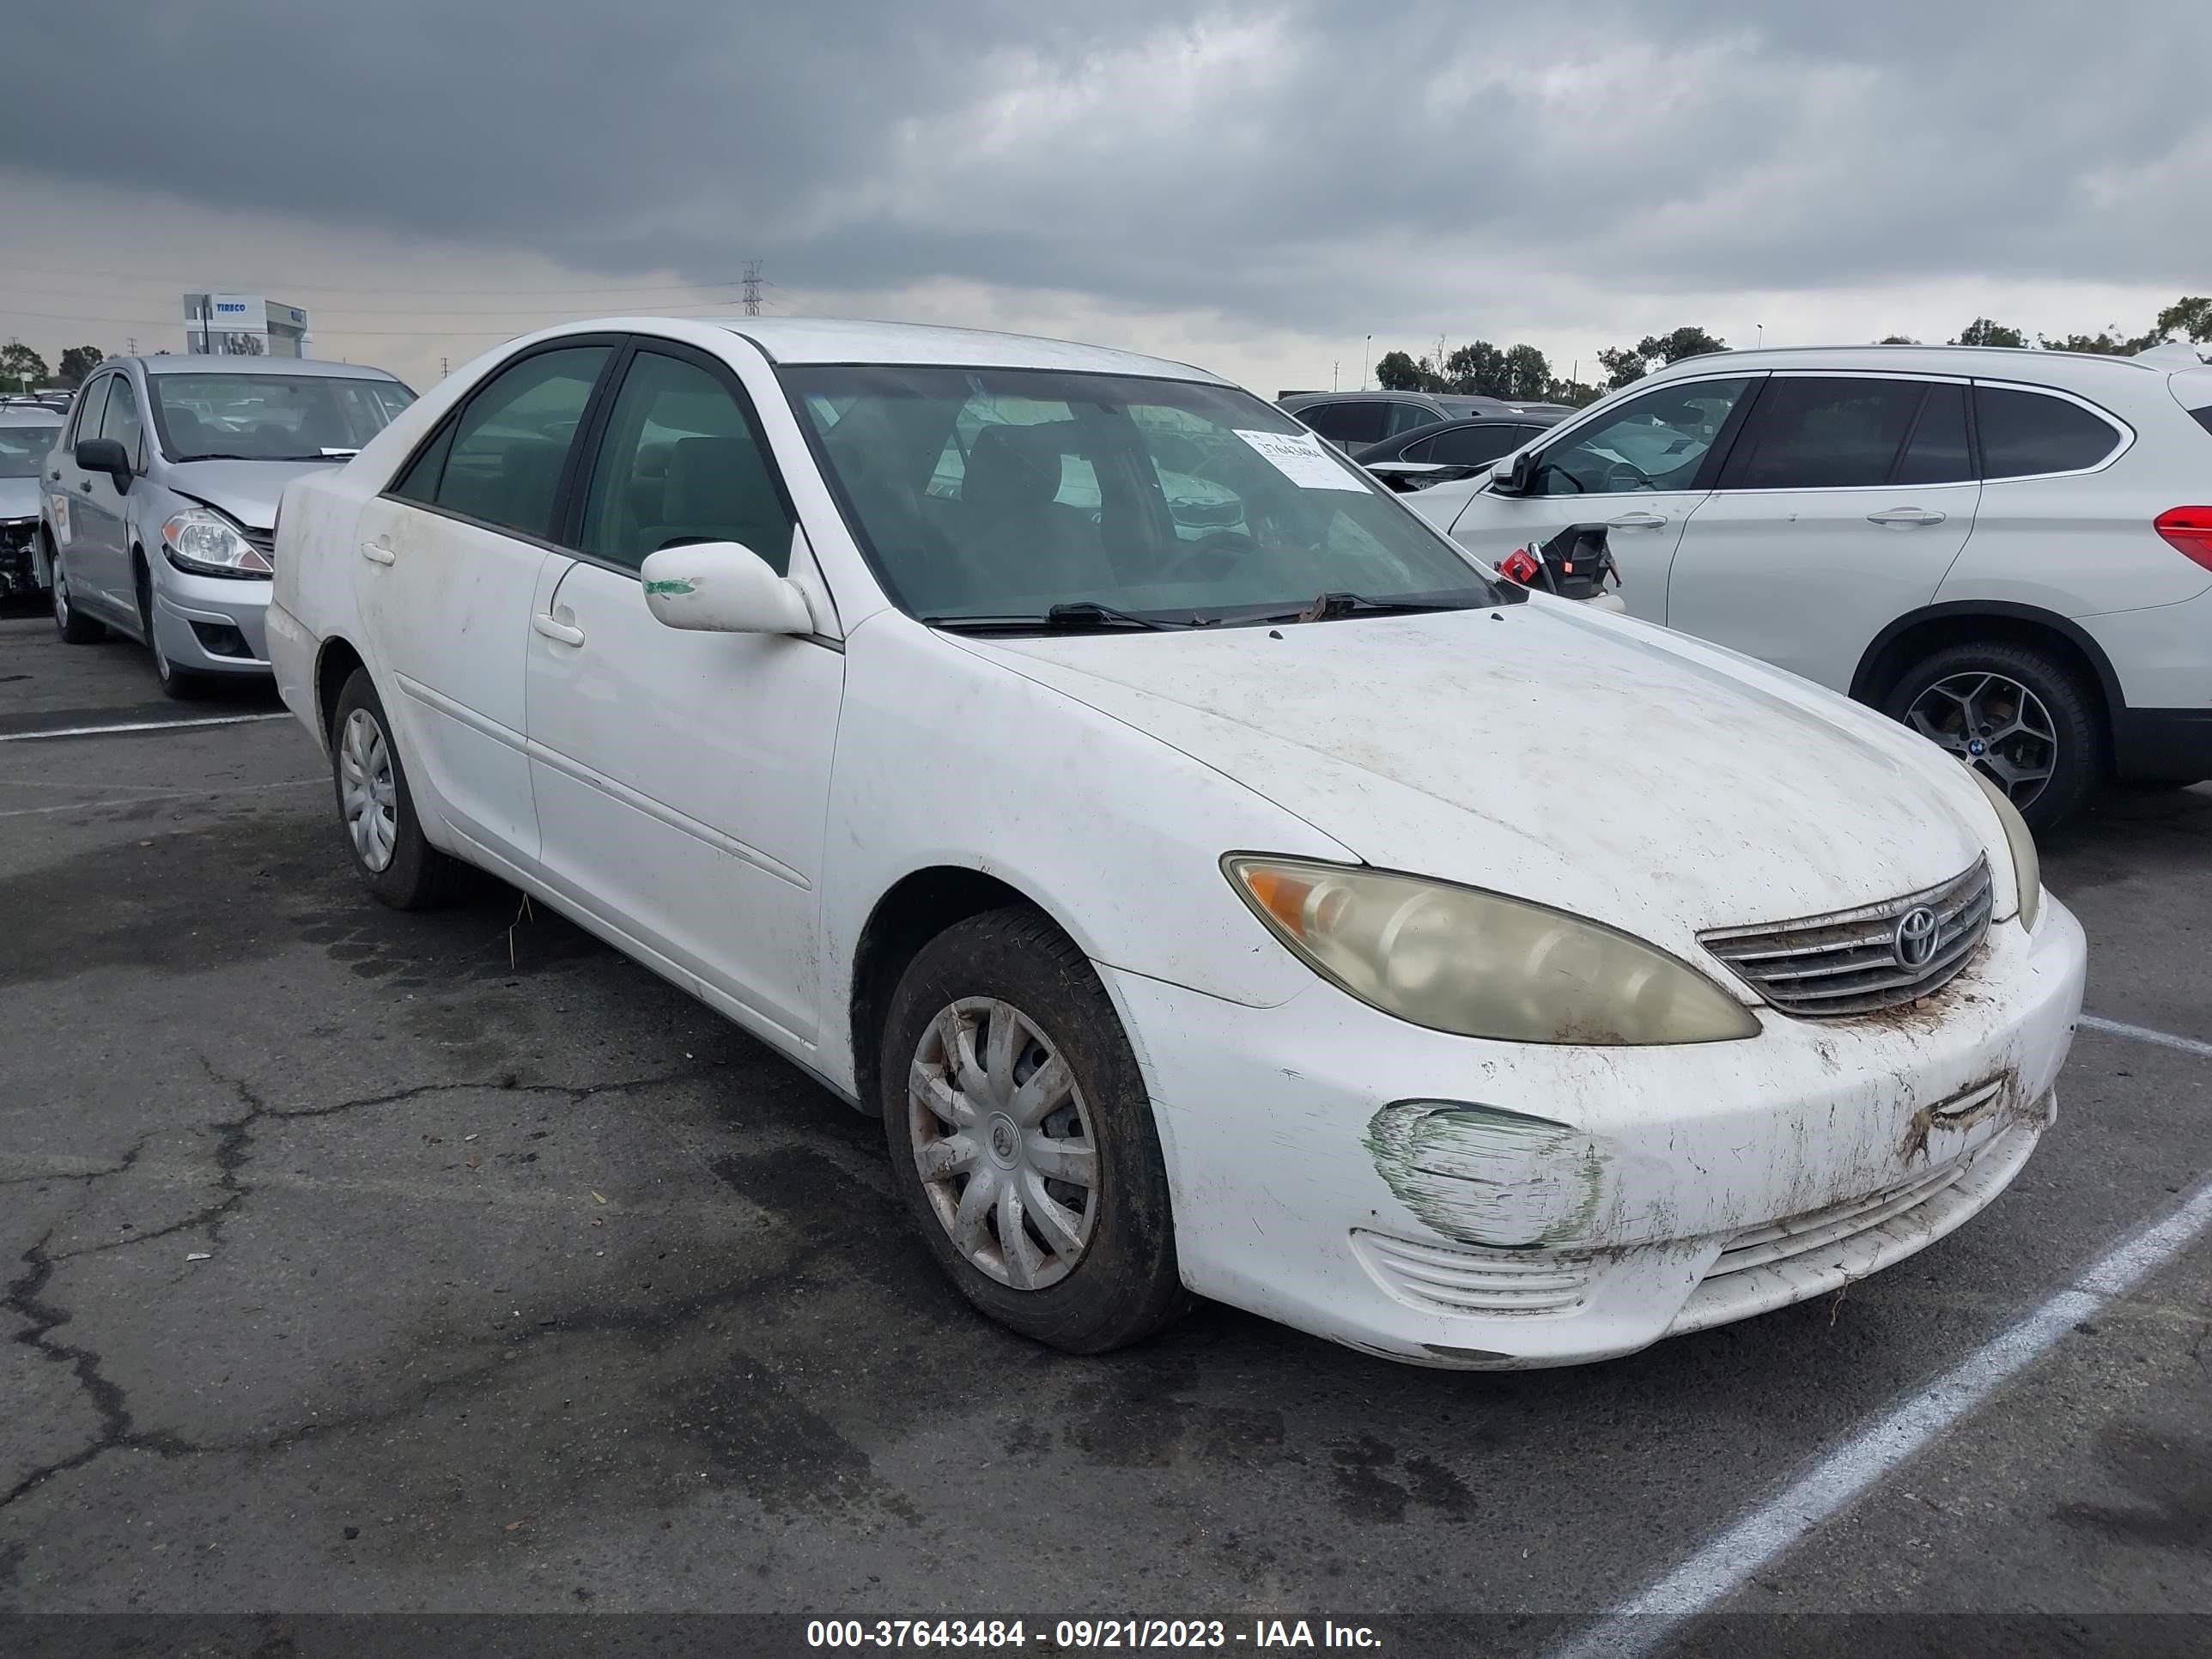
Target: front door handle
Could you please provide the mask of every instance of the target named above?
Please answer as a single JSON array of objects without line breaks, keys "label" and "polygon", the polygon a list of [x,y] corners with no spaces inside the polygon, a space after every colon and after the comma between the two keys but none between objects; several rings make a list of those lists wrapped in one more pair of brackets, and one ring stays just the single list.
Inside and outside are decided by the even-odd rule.
[{"label": "front door handle", "polygon": [[532,619],[533,629],[544,637],[570,646],[580,646],[586,637],[582,629],[559,621],[550,613],[535,613]]},{"label": "front door handle", "polygon": [[396,556],[391,548],[376,542],[365,542],[360,544],[359,550],[363,557],[374,563],[388,566],[396,562]]},{"label": "front door handle", "polygon": [[1666,515],[1639,511],[1627,514],[1609,520],[1606,522],[1611,527],[1640,529],[1656,529],[1665,526],[1668,520]]},{"label": "front door handle", "polygon": [[1879,525],[1923,526],[1940,524],[1948,517],[1943,512],[1916,507],[1899,507],[1872,513],[1867,515],[1869,522]]}]

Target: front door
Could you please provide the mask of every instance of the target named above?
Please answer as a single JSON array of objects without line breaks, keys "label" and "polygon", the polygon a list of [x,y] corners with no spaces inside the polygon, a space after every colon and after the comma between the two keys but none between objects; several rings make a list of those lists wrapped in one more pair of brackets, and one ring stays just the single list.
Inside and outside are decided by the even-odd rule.
[{"label": "front door", "polygon": [[1523,544],[1542,542],[1571,524],[1602,524],[1622,580],[1620,596],[1632,615],[1656,623],[1665,621],[1668,569],[1690,517],[1707,498],[1722,444],[1753,380],[1739,376],[1668,383],[1566,429],[1538,451],[1533,483],[1526,495],[1502,495],[1486,488],[1474,493],[1452,525],[1451,535],[1480,558],[1494,564]]},{"label": "front door", "polygon": [[742,385],[725,364],[683,346],[641,342],[600,425],[577,538],[584,556],[567,568],[528,641],[528,729],[545,878],[566,896],[703,984],[713,996],[809,1045],[818,1035],[818,880],[830,773],[842,686],[843,654],[826,639],[681,632],[659,624],[647,608],[637,569],[649,552],[692,540],[740,542],[785,573],[793,552],[795,519]]},{"label": "front door", "polygon": [[562,560],[555,538],[562,487],[590,395],[614,352],[614,342],[565,340],[529,352],[493,375],[433,435],[386,493],[369,502],[357,524],[354,564],[360,609],[381,693],[407,762],[431,787],[455,831],[501,857],[532,866],[539,842],[526,751],[525,659],[532,617]]},{"label": "front door", "polygon": [[1759,658],[1838,690],[1848,691],[1864,649],[1889,622],[1929,603],[1973,528],[1979,492],[1968,448],[1964,381],[1781,373],[1771,377],[1707,501],[1697,510],[1672,563],[1664,617],[1669,626]]}]

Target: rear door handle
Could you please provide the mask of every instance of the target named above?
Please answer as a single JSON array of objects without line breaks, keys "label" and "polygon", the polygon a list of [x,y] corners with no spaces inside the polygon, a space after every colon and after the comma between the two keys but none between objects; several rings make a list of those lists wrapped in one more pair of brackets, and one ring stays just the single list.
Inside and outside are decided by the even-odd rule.
[{"label": "rear door handle", "polygon": [[570,646],[580,646],[586,636],[580,628],[560,622],[549,613],[535,613],[532,619],[533,629],[546,638]]},{"label": "rear door handle", "polygon": [[81,493],[89,494],[92,490],[92,483],[88,479],[80,482],[79,487]]},{"label": "rear door handle", "polygon": [[360,544],[359,550],[362,556],[371,562],[380,565],[390,566],[396,562],[396,556],[391,548],[376,542],[365,542]]},{"label": "rear door handle", "polygon": [[1662,527],[1668,521],[1667,516],[1646,512],[1633,512],[1607,520],[1609,527],[1644,529],[1655,529]]},{"label": "rear door handle", "polygon": [[1868,521],[1879,525],[1923,526],[1940,524],[1948,517],[1943,512],[1917,507],[1898,507],[1867,514]]}]

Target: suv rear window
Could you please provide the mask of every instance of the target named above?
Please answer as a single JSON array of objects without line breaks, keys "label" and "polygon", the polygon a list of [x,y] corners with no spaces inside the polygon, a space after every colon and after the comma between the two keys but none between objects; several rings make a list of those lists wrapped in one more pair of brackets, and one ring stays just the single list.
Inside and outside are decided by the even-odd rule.
[{"label": "suv rear window", "polygon": [[2040,393],[1976,385],[1974,397],[1984,478],[1990,480],[2077,471],[2098,465],[2118,448],[2122,436],[2111,423],[2081,405]]}]

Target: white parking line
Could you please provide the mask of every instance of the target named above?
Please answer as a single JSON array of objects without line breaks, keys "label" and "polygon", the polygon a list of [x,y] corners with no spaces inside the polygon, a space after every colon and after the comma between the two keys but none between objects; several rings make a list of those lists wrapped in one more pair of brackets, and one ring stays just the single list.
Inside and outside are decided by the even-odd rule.
[{"label": "white parking line", "polygon": [[2212,1057],[2212,1042],[2173,1035],[2140,1026],[2086,1015],[2078,1017],[2078,1024],[2084,1028],[2153,1043],[2203,1056]]},{"label": "white parking line", "polygon": [[291,719],[289,711],[89,726],[0,734],[0,743],[58,738],[202,726],[213,726]]},{"label": "white parking line", "polygon": [[102,808],[184,800],[208,800],[301,787],[329,787],[327,781],[319,777],[252,786],[241,786],[216,789],[175,790],[36,807],[0,810],[0,821],[24,817],[97,810]]},{"label": "white parking line", "polygon": [[2191,1248],[2212,1224],[2212,1182],[2201,1186],[2172,1214],[2112,1249],[2064,1291],[1968,1357],[1912,1399],[1859,1431],[1777,1497],[1726,1529],[1668,1574],[1553,1651],[1552,1659],[1630,1659],[1658,1650],[1686,1621],[1711,1609],[1942,1432],[1978,1408],[2005,1382],[2049,1352],[2072,1328],[2127,1294],[2148,1275]]}]

